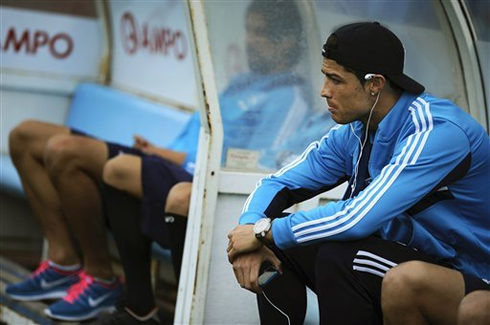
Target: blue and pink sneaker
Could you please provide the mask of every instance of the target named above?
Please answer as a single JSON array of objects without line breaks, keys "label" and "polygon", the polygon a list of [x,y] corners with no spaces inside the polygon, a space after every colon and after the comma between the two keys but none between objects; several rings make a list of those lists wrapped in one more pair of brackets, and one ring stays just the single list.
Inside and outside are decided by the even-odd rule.
[{"label": "blue and pink sneaker", "polygon": [[19,283],[7,285],[5,292],[8,296],[14,299],[24,301],[32,301],[46,299],[56,299],[65,297],[69,288],[80,280],[79,277],[80,269],[68,271],[61,270],[56,268],[48,261],[43,261],[37,269],[33,272],[29,278]]},{"label": "blue and pink sneaker", "polygon": [[68,294],[65,298],[51,305],[45,310],[45,314],[52,318],[67,321],[83,321],[95,317],[100,313],[104,311],[110,312],[115,310],[115,306],[119,301],[123,294],[123,286],[120,280],[116,279],[111,283],[107,284],[97,280],[83,272],[80,275],[80,281],[69,289]]}]

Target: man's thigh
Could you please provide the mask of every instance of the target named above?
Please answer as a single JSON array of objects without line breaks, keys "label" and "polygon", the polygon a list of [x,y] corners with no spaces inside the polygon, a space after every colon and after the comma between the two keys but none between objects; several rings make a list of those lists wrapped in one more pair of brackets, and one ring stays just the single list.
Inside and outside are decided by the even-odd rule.
[{"label": "man's thigh", "polygon": [[49,139],[57,135],[66,135],[70,134],[70,129],[65,126],[39,121],[29,120],[21,123],[11,132],[9,140],[10,149],[14,154],[20,150],[28,150],[34,157],[40,161],[42,161],[46,145]]},{"label": "man's thigh", "polygon": [[414,249],[398,243],[383,240],[375,236],[356,241],[323,243],[319,248],[316,263],[315,290],[318,296],[322,322],[358,324],[382,324],[381,301],[381,284],[384,276],[388,270],[400,263],[412,260],[419,260],[431,263],[435,263],[434,259]]}]

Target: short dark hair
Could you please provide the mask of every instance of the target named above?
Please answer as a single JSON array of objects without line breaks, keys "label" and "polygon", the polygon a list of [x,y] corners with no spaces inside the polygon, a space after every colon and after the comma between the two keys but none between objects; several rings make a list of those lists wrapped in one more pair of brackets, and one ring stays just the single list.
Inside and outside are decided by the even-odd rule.
[{"label": "short dark hair", "polygon": [[247,11],[247,15],[252,12],[261,14],[265,20],[268,38],[273,42],[275,41],[279,42],[285,39],[290,39],[296,44],[286,53],[281,54],[285,55],[290,64],[296,64],[304,47],[303,42],[303,32],[302,19],[299,10],[295,1],[289,0],[253,0],[249,6]]}]

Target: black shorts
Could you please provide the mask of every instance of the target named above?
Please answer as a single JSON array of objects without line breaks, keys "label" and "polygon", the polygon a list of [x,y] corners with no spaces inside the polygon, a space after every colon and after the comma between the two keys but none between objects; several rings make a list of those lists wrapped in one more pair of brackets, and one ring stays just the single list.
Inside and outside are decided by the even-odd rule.
[{"label": "black shorts", "polygon": [[92,138],[100,141],[106,143],[108,151],[108,155],[107,159],[109,160],[122,153],[127,154],[135,155],[140,157],[147,156],[141,150],[131,147],[112,142],[109,142],[98,138],[77,129],[71,128],[71,134],[81,136]]},{"label": "black shorts", "polygon": [[474,291],[483,290],[490,291],[490,282],[487,280],[482,279],[472,275],[462,273],[463,276],[465,284],[465,295],[467,295],[472,292]]},{"label": "black shorts", "polygon": [[[155,241],[164,247],[168,248],[168,238],[166,224],[164,221],[164,211],[167,197],[170,190],[173,186],[180,182],[192,182],[192,175],[182,167],[155,155],[148,155],[137,149],[123,145],[111,142],[105,142],[108,149],[108,159],[111,159],[120,154],[126,154],[135,155],[141,157],[142,161],[141,182],[142,182],[143,196],[141,202],[141,232]],[[85,133],[78,130],[72,129],[73,134],[91,137]]]},{"label": "black shorts", "polygon": [[153,156],[142,156],[142,180],[143,196],[141,204],[142,210],[142,215],[141,230],[143,233],[159,243],[162,247],[169,248],[168,238],[166,224],[164,221],[165,213],[164,211],[167,197],[170,190],[174,185],[180,182],[192,182],[192,175],[180,166],[172,163],[162,158]]},{"label": "black shorts", "polygon": [[[289,269],[297,280],[291,280],[291,276],[281,281],[282,276],[277,277],[264,290],[275,304],[281,306],[288,311],[288,315],[297,322],[301,322],[305,311],[297,308],[303,304],[297,298],[303,296],[301,286],[294,284],[295,281],[309,287],[317,293],[321,318],[323,322],[330,322],[334,324],[382,324],[381,299],[381,285],[384,275],[394,266],[404,262],[416,260],[448,267],[433,258],[410,247],[394,242],[390,242],[374,236],[355,241],[337,242],[328,242],[307,246],[301,246],[285,250],[273,249],[275,253],[283,263],[283,267]],[[273,323],[280,322],[284,317],[259,297],[259,307],[262,323]],[[471,275],[464,275],[466,293],[476,290],[488,290],[490,286],[486,282]]]}]

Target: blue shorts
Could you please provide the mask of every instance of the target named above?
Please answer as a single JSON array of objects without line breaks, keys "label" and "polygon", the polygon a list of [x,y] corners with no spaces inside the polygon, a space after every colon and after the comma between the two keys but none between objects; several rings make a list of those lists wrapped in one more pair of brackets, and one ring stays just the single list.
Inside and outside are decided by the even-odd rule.
[{"label": "blue shorts", "polygon": [[[192,182],[192,175],[181,166],[155,155],[148,155],[137,149],[112,142],[105,142],[108,149],[108,160],[122,153],[139,156],[142,160],[142,167],[141,176],[143,195],[141,202],[141,232],[158,243],[163,247],[168,247],[168,238],[166,224],[164,221],[166,199],[171,188],[179,182]],[[73,129],[71,133],[84,136],[90,136],[78,130]]]}]

